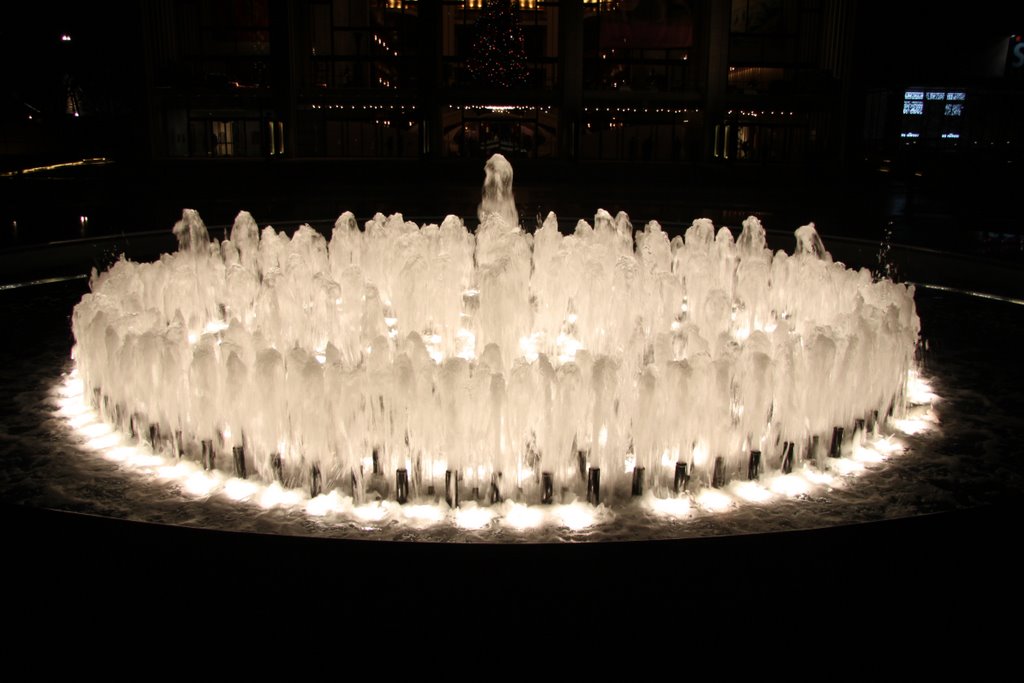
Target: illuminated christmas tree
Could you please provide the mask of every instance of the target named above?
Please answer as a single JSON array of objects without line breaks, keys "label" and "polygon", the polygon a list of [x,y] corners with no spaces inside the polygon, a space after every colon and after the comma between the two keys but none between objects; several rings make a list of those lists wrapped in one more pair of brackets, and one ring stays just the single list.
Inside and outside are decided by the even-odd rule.
[{"label": "illuminated christmas tree", "polygon": [[468,69],[474,81],[484,86],[506,88],[525,84],[527,76],[526,57],[523,35],[518,19],[518,10],[512,8],[510,0],[488,0],[475,26],[476,34],[472,55],[468,63]]}]

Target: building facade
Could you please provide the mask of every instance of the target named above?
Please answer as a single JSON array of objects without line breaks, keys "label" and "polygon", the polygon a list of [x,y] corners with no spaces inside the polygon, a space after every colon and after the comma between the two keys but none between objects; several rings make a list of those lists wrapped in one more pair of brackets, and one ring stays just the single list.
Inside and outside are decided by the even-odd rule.
[{"label": "building facade", "polygon": [[853,2],[845,0],[603,0],[257,0],[160,0],[143,4],[150,153],[155,158],[479,158],[499,150],[508,157],[592,161],[698,162],[729,164],[839,162],[843,159],[850,100]]}]

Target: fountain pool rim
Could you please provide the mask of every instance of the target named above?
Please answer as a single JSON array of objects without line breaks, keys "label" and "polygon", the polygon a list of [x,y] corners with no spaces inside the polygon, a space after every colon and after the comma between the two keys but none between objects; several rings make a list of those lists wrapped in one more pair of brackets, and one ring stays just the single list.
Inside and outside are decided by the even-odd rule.
[{"label": "fountain pool rim", "polygon": [[[16,506],[0,500],[15,572],[13,586],[32,587],[33,615],[69,614],[65,599],[89,600],[87,615],[98,615],[113,602],[135,603],[138,610],[151,611],[154,596],[202,595],[204,610],[215,609],[222,598],[247,592],[262,604],[285,603],[297,615],[312,616],[319,608],[318,599],[351,624],[367,613],[352,610],[406,605],[386,615],[390,620],[426,613],[439,624],[436,608],[476,605],[475,613],[499,621],[511,606],[540,621],[567,598],[585,614],[608,617],[607,604],[593,592],[619,594],[623,606],[612,615],[633,616],[646,605],[681,615],[687,629],[700,626],[705,614],[691,610],[696,605],[717,608],[744,602],[744,617],[773,596],[784,596],[786,603],[768,615],[773,622],[790,614],[819,618],[838,608],[847,617],[851,600],[881,590],[884,597],[867,602],[907,616],[918,605],[932,605],[931,615],[974,600],[979,586],[1017,585],[1010,540],[1022,513],[1013,507],[989,507],[795,531],[675,539],[556,544],[435,543],[322,538],[207,529]],[[108,265],[111,247],[145,260],[145,239],[135,235],[103,241],[0,254],[2,262],[16,261],[19,269],[0,267],[5,278],[25,271],[53,275],[52,264],[64,272],[84,273],[92,265]],[[775,652],[809,644],[804,627],[769,639]],[[656,562],[681,559],[699,563],[700,572],[672,575]],[[871,265],[878,243],[847,241],[850,252]],[[275,626],[259,621],[257,648],[273,643]],[[836,260],[857,263],[857,259],[836,253],[844,238],[826,237]],[[220,625],[253,633],[250,624],[229,615]],[[937,284],[968,288],[950,269]],[[695,654],[696,650],[686,638],[679,641],[680,654]],[[524,603],[511,605],[499,597],[501,588]],[[900,269],[906,280],[928,280],[912,270]],[[558,570],[554,580],[538,575],[544,566]],[[423,588],[421,603],[400,600]],[[213,635],[205,610],[199,628]],[[299,558],[292,566],[277,559],[290,553]],[[38,609],[40,599],[61,611]],[[477,590],[484,600],[461,599]],[[875,635],[867,632],[854,636],[871,642]],[[922,598],[907,603],[908,593]]]}]

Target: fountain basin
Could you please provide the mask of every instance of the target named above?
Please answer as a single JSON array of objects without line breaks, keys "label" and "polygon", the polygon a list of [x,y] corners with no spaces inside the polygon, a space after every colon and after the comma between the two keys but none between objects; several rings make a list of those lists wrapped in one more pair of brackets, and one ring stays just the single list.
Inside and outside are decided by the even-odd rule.
[{"label": "fountain basin", "polygon": [[[395,516],[395,510],[366,508],[366,500],[444,499],[461,527],[482,528],[495,516],[537,527],[538,511],[520,511],[519,502],[561,503],[554,516],[574,530],[592,525],[593,510],[572,506],[581,495],[600,512],[603,502],[655,493],[654,510],[686,514],[689,487],[721,489],[744,473],[748,484],[732,492],[746,501],[765,502],[775,495],[757,484],[763,472],[779,471],[773,491],[796,496],[849,471],[863,468],[841,457],[878,459],[898,447],[879,439],[879,424],[907,418],[909,380],[928,386],[911,372],[920,324],[910,288],[834,263],[811,224],[797,229],[794,255],[768,250],[761,221],[749,216],[739,238],[701,218],[671,241],[655,220],[637,234],[624,211],[614,217],[602,210],[564,236],[552,211],[534,233],[522,231],[513,197],[511,164],[499,153],[487,161],[478,228],[471,234],[456,216],[424,226],[378,214],[361,231],[350,212],[338,218],[329,242],[307,224],[290,238],[240,212],[227,240],[212,240],[197,212],[186,209],[174,229],[180,249],[148,265],[122,260],[94,278],[72,317],[75,368],[58,392],[62,411],[90,448],[156,470],[202,496],[222,489],[234,500],[258,499],[263,507],[296,502],[291,488],[302,484],[313,500],[306,509],[317,516],[348,511],[371,522]],[[734,498],[722,491],[702,491],[695,500],[705,509],[727,509]],[[161,453],[199,460],[208,476],[162,463]],[[235,479],[222,485],[216,472],[230,450]],[[117,434],[101,433],[110,425],[149,447],[142,455]],[[675,503],[662,503],[668,469]],[[249,485],[250,473],[271,488]],[[802,463],[805,481],[791,481]]]},{"label": "fountain basin", "polygon": [[[75,450],[103,452],[105,465],[134,468],[145,496],[157,492],[154,519],[174,523],[207,506],[228,528],[424,540],[613,540],[776,530],[878,519],[878,510],[815,518],[837,500],[851,501],[854,472],[886,488],[879,475],[905,458],[888,459],[906,445],[913,453],[931,448],[936,421],[927,384],[908,393],[918,322],[911,291],[831,263],[811,228],[800,228],[797,256],[774,255],[765,249],[765,233],[754,218],[738,240],[700,220],[671,242],[656,223],[634,236],[627,216],[598,213],[592,226],[581,222],[570,237],[559,233],[554,215],[533,235],[511,224],[510,167],[507,187],[497,171],[475,235],[450,216],[441,227],[410,226],[399,217],[376,216],[364,234],[344,215],[330,244],[306,227],[290,239],[267,229],[261,240],[252,218],[241,214],[228,241],[212,244],[198,216],[187,212],[177,229],[182,251],[148,267],[122,263],[100,278],[75,315],[78,369],[61,361],[64,379],[47,387],[44,397]],[[553,429],[529,415],[536,392],[511,409],[514,372],[582,378],[578,395],[558,395],[551,407],[567,412]],[[487,380],[483,401],[451,391],[429,411],[396,391],[395,369],[423,370],[430,396],[445,395],[445,373]],[[306,429],[315,404],[335,409],[338,392],[308,393],[332,370],[385,381],[363,382],[356,411]],[[261,328],[257,316],[268,297],[228,285],[228,271],[242,280],[284,282],[299,315],[288,320],[286,307]],[[892,311],[878,355],[852,356],[857,343],[882,329],[868,324],[867,337],[852,331],[856,324],[880,319],[863,306]],[[689,380],[704,369],[703,394],[683,405],[663,390],[665,376],[682,369]],[[304,381],[258,387],[255,356],[282,355],[286,372]],[[857,422],[889,407],[903,442],[872,439]],[[763,353],[773,368],[798,368],[755,383],[740,362],[749,347]],[[447,286],[422,295],[409,268],[456,273]],[[931,508],[911,505],[898,493],[884,504],[883,517]],[[348,298],[356,324],[328,329]],[[161,399],[157,394],[185,378],[187,391]],[[351,275],[355,288],[316,298]],[[285,411],[260,411],[283,394]],[[718,392],[711,367],[727,370]],[[451,419],[479,412],[468,427]],[[771,289],[749,273],[770,274]],[[863,380],[883,366],[880,383]],[[274,434],[257,434],[276,419]],[[327,316],[309,315],[325,303]],[[797,360],[786,366],[787,348]]]},{"label": "fountain basin", "polygon": [[[799,230],[796,256],[768,252],[760,223],[751,217],[738,241],[700,220],[672,244],[656,222],[634,237],[627,217],[598,212],[594,228],[581,221],[571,237],[562,236],[552,213],[535,235],[524,234],[501,210],[487,214],[474,236],[453,216],[437,228],[378,216],[360,233],[350,214],[340,217],[329,245],[306,226],[290,240],[268,228],[260,238],[252,217],[240,213],[229,241],[211,243],[197,214],[187,211],[176,228],[183,249],[151,266],[122,262],[96,280],[74,315],[78,373],[60,390],[77,428],[87,427],[76,401],[90,403],[100,416],[155,450],[193,456],[209,471],[232,450],[236,476],[244,480],[249,470],[286,488],[304,481],[311,497],[343,486],[349,500],[321,501],[309,511],[322,515],[363,503],[367,497],[409,499],[441,495],[451,508],[467,500],[534,502],[571,502],[586,490],[588,503],[601,503],[601,483],[611,499],[666,491],[665,469],[675,470],[671,491],[723,486],[743,471],[750,481],[773,469],[787,475],[803,462],[825,471],[825,456],[857,455],[877,439],[878,414],[902,417],[917,328],[911,290],[832,263],[810,225]],[[749,488],[698,496],[702,508],[727,509],[735,496],[761,503],[773,493]],[[201,495],[226,487],[233,498],[253,498],[257,493],[179,472],[187,488]],[[782,482],[776,492],[801,494],[834,478],[826,472],[800,484]],[[569,507],[556,510],[570,528],[588,526],[591,513]],[[457,515],[463,528],[486,527],[488,511],[463,509]],[[370,522],[396,516],[393,511],[363,509]],[[290,495],[273,488],[258,493],[273,504]],[[497,516],[523,519],[514,507]]]},{"label": "fountain basin", "polygon": [[[926,345],[920,360],[943,400],[939,407],[941,430],[908,438],[909,452],[873,466],[852,486],[804,499],[738,507],[726,513],[674,520],[650,516],[641,506],[625,505],[614,525],[577,532],[557,527],[495,536],[440,526],[428,532],[385,524],[368,530],[353,524],[334,523],[279,508],[265,510],[189,495],[174,486],[160,485],[126,469],[124,464],[95,457],[68,433],[52,392],[69,366],[68,311],[87,289],[82,279],[0,291],[8,315],[18,322],[18,335],[7,335],[0,341],[3,426],[8,437],[1,446],[5,464],[0,481],[5,517],[26,547],[44,537],[55,539],[43,552],[25,553],[25,563],[46,576],[45,558],[67,558],[94,541],[114,568],[131,546],[118,544],[118,537],[151,538],[142,552],[161,555],[168,564],[181,567],[192,555],[186,549],[178,564],[159,549],[166,535],[157,528],[171,527],[176,542],[206,553],[205,539],[218,538],[217,546],[277,547],[277,536],[297,536],[296,546],[304,546],[303,538],[477,541],[509,540],[536,550],[533,562],[544,560],[548,541],[685,539],[675,551],[658,542],[659,553],[686,553],[686,544],[700,536],[729,537],[719,542],[734,548],[737,558],[752,548],[768,548],[766,557],[785,558],[789,555],[771,550],[773,539],[792,538],[781,545],[814,567],[822,544],[833,549],[843,548],[851,536],[842,529],[853,523],[861,552],[845,560],[863,565],[883,560],[875,548],[904,549],[904,563],[941,577],[935,566],[958,567],[957,572],[1008,565],[990,564],[1006,545],[997,541],[1017,525],[1019,496],[1024,489],[1017,438],[1024,426],[1016,408],[1024,398],[1021,366],[998,362],[1010,352],[1005,341],[1024,333],[1024,308],[1014,303],[919,287],[916,299]],[[978,559],[967,564],[938,562],[947,554]],[[79,512],[97,523],[78,525]],[[331,543],[310,545],[330,554]],[[321,556],[317,550],[299,552],[299,557]],[[807,535],[793,530],[822,530]],[[630,551],[612,552],[617,558]]]},{"label": "fountain basin", "polygon": [[[178,485],[159,484],[119,462],[96,457],[68,432],[54,394],[69,366],[68,312],[85,291],[82,280],[0,292],[8,316],[17,322],[17,332],[0,341],[0,421],[5,435],[0,448],[5,465],[0,484],[13,584],[25,589],[8,604],[30,599],[32,616],[80,608],[97,617],[122,604],[126,614],[152,613],[153,606],[211,608],[212,595],[220,606],[256,596],[258,606],[309,604],[310,586],[360,586],[343,592],[347,618],[360,619],[388,605],[388,619],[456,598],[469,611],[500,590],[525,620],[552,613],[622,619],[651,611],[734,608],[783,620],[787,614],[850,612],[844,604],[879,613],[897,604],[905,619],[947,624],[950,610],[969,609],[973,615],[990,605],[967,586],[1013,586],[1012,537],[1020,523],[1021,466],[1017,441],[1023,427],[1018,413],[1024,380],[1006,341],[1024,332],[1020,307],[1011,301],[982,300],[959,292],[919,288],[915,299],[922,322],[922,370],[943,400],[937,407],[942,429],[908,437],[909,451],[871,466],[852,486],[768,505],[749,504],[701,517],[657,518],[631,500],[618,507],[614,523],[578,531],[554,525],[519,533],[500,527],[497,535],[442,523],[426,531],[392,523],[358,525],[277,507],[265,509],[187,493]],[[966,258],[956,273],[965,286],[986,291],[985,276]],[[631,588],[647,572],[658,574],[646,596]],[[367,539],[450,541],[445,543],[378,543]],[[546,574],[568,577],[554,589],[541,578]],[[944,263],[960,263],[955,255],[943,254]]]}]

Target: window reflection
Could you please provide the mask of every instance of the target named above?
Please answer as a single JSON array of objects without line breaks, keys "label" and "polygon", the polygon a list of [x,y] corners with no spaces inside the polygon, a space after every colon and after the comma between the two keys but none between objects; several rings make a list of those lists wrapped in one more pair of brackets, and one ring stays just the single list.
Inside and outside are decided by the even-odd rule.
[{"label": "window reflection", "polygon": [[493,105],[483,106],[449,107],[444,111],[443,120],[444,152],[446,156],[469,158],[485,158],[494,153],[500,153],[511,158],[553,158],[557,152],[557,111],[549,107]]},{"label": "window reflection", "polygon": [[694,88],[694,67],[691,58],[696,23],[695,10],[688,0],[639,0],[628,3],[612,2],[586,3],[584,21],[584,56],[585,62],[584,85],[587,89],[605,91],[680,91]]}]

